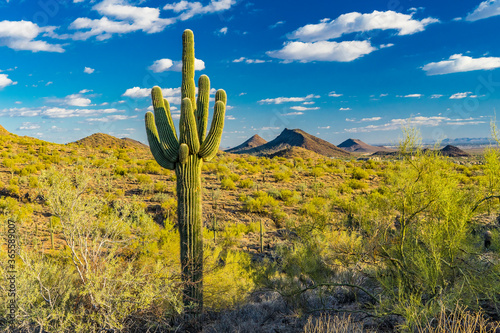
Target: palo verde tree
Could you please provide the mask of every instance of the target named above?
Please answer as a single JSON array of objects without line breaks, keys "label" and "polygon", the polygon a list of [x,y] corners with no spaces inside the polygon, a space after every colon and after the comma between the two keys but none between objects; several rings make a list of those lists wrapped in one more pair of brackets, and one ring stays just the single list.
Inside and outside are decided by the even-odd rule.
[{"label": "palo verde tree", "polygon": [[152,89],[152,102],[155,113],[147,112],[145,118],[147,135],[152,154],[160,166],[168,169],[175,170],[177,178],[178,220],[180,235],[182,278],[184,285],[184,302],[186,306],[192,306],[195,312],[201,312],[203,307],[203,257],[201,181],[201,171],[203,161],[210,161],[216,154],[219,147],[224,123],[226,100],[226,94],[224,90],[217,90],[215,97],[214,115],[208,135],[206,134],[209,104],[210,82],[208,76],[204,75],[200,76],[198,83],[198,97],[195,101],[196,91],[194,77],[195,71],[194,38],[192,30],[185,30],[182,37],[183,41],[181,101],[181,112],[178,137],[171,116],[169,102],[163,98],[161,89],[157,86]]}]

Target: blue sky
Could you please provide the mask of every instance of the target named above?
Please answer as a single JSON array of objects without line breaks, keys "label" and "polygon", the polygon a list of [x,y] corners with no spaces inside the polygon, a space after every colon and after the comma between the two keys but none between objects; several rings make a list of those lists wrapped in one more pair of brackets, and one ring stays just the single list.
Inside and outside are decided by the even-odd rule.
[{"label": "blue sky", "polygon": [[174,108],[174,117],[178,117],[181,76],[179,72],[181,53],[181,33],[188,28],[194,30],[198,75],[208,74],[213,88],[224,88],[228,94],[228,108],[221,147],[235,146],[256,133],[270,141],[285,128],[300,128],[337,145],[351,136],[374,144],[396,142],[401,133],[401,127],[409,122],[419,127],[425,140],[489,136],[489,124],[500,98],[500,0],[427,1],[423,0],[310,1],[220,0],[181,1],[85,0],[0,1],[0,124],[13,133],[37,137],[52,142],[67,143],[97,132],[107,133],[119,137],[129,137],[145,142],[144,115],[150,106],[149,89],[155,85],[161,86]]}]

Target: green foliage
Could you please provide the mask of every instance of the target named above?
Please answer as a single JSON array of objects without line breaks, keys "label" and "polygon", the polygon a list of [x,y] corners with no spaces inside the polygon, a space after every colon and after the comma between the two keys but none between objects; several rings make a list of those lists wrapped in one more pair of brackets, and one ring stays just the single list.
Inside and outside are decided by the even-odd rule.
[{"label": "green foliage", "polygon": [[221,188],[227,190],[232,190],[236,189],[236,185],[235,185],[233,180],[230,178],[225,178],[221,180]]},{"label": "green foliage", "polygon": [[244,179],[239,182],[238,187],[243,188],[252,188],[256,185],[255,184],[251,179]]}]

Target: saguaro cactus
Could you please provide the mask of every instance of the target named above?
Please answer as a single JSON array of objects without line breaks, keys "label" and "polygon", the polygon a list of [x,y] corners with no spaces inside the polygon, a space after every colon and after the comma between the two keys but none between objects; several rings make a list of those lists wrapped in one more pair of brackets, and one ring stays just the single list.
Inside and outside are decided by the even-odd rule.
[{"label": "saguaro cactus", "polygon": [[209,105],[210,82],[208,76],[204,75],[200,76],[198,83],[198,96],[195,103],[196,91],[194,77],[195,72],[194,65],[194,38],[192,30],[185,30],[182,37],[183,41],[181,97],[181,112],[178,137],[170,113],[169,102],[163,98],[161,89],[157,86],[152,89],[152,102],[155,113],[147,112],[145,117],[147,136],[152,154],[160,166],[168,169],[175,170],[177,178],[178,216],[178,223],[180,235],[182,278],[185,285],[184,290],[184,302],[186,306],[194,306],[194,312],[201,312],[203,305],[203,257],[201,181],[201,170],[203,161],[210,161],[216,154],[219,147],[224,123],[226,100],[226,94],[224,90],[217,90],[215,97],[214,115],[208,135],[206,133]]}]

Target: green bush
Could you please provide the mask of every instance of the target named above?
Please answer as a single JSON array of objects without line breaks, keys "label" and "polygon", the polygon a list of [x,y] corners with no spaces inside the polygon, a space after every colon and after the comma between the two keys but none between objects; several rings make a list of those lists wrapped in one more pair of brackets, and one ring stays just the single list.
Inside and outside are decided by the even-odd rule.
[{"label": "green bush", "polygon": [[221,182],[221,188],[227,190],[232,190],[236,189],[236,187],[232,179],[230,178],[223,178]]}]

